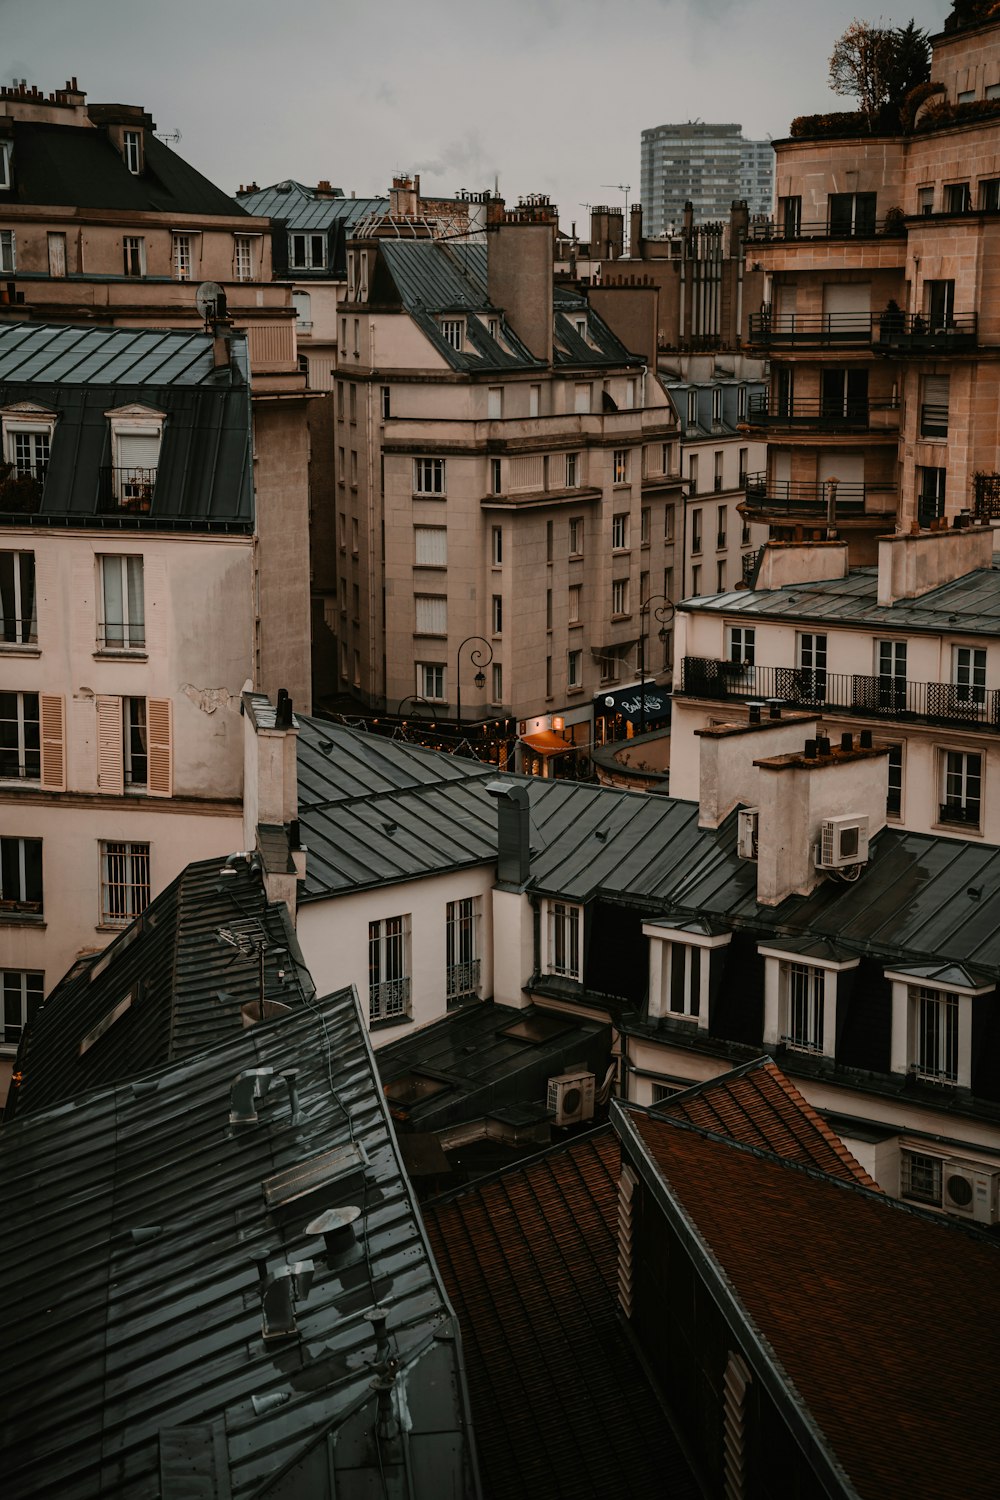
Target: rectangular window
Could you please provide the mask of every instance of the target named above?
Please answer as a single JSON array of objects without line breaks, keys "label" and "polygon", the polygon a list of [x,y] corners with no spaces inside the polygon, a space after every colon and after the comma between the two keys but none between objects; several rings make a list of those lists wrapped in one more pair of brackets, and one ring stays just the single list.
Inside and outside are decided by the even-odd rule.
[{"label": "rectangular window", "polygon": [[701,1010],[701,969],[702,963],[701,948],[671,941],[668,946],[669,975],[667,981],[668,1010],[671,1015],[698,1018]]},{"label": "rectangular window", "polygon": [[554,530],[553,523],[551,520],[546,522],[546,563],[552,564],[554,554],[553,550]]},{"label": "rectangular window", "polygon": [[738,422],[742,422],[746,421],[747,413],[747,406],[748,394],[746,385],[739,385],[737,392],[737,418]]},{"label": "rectangular window", "polygon": [[9,460],[12,464],[15,474],[19,477],[29,477],[43,483],[47,474],[50,455],[50,431],[35,431],[14,429],[9,435]]},{"label": "rectangular window", "polygon": [[359,523],[357,517],[352,517],[351,522],[351,548],[353,557],[358,557],[359,553]]},{"label": "rectangular window", "polygon": [[102,615],[98,623],[98,645],[108,649],[143,649],[145,645],[143,558],[135,555],[117,556],[107,555],[98,557],[101,579]]},{"label": "rectangular window", "polygon": [[33,693],[0,691],[0,780],[41,781],[41,741],[39,707],[39,694]]},{"label": "rectangular window", "polygon": [[915,1025],[913,1067],[918,1075],[938,1082],[958,1083],[959,999],[958,994],[917,986],[911,1000],[915,1008]]},{"label": "rectangular window", "polygon": [[236,235],[234,239],[234,277],[239,282],[248,282],[253,280],[254,273],[253,256],[253,240],[246,236]]},{"label": "rectangular window", "polygon": [[414,462],[413,484],[415,496],[445,496],[445,460],[438,458],[416,458]]},{"label": "rectangular window", "polygon": [[552,657],[547,655],[545,667],[545,695],[547,700],[552,698]]},{"label": "rectangular window", "polygon": [[351,423],[356,423],[357,419],[357,387],[356,383],[352,382],[348,384],[348,397],[349,419]]},{"label": "rectangular window", "polygon": [[422,635],[447,636],[447,596],[424,596],[416,595],[415,600],[415,634]]},{"label": "rectangular window", "polygon": [[687,423],[688,427],[697,425],[698,417],[698,391],[693,389],[688,391],[687,396]]},{"label": "rectangular window", "polygon": [[122,697],[122,706],[124,763],[124,784],[126,788],[146,790],[148,781],[148,746],[146,712],[146,699],[142,697]]},{"label": "rectangular window", "polygon": [[478,998],[480,989],[479,897],[469,897],[447,903],[446,922],[446,1001],[450,1005]]},{"label": "rectangular window", "polygon": [[944,212],[948,214],[957,214],[969,212],[972,206],[970,185],[967,181],[962,183],[945,184],[944,189]]},{"label": "rectangular window", "polygon": [[574,650],[567,653],[567,684],[569,689],[575,689],[582,686],[582,650]]},{"label": "rectangular window", "polygon": [[493,494],[502,494],[502,460],[498,458],[490,458],[490,492]]},{"label": "rectangular window", "polygon": [[502,596],[493,594],[491,604],[491,621],[492,635],[497,636],[502,635],[503,621],[503,603]]},{"label": "rectangular window", "polygon": [[440,702],[445,700],[445,665],[438,663],[417,663],[417,682],[418,696],[430,701]]},{"label": "rectangular window", "polygon": [[576,414],[589,414],[591,410],[592,390],[590,383],[577,383],[575,387],[574,396],[575,403],[574,408]]},{"label": "rectangular window", "polygon": [[576,452],[565,454],[565,488],[574,488],[578,486],[579,482],[578,474],[579,468],[578,462],[579,456]]},{"label": "rectangular window", "polygon": [[986,696],[986,648],[953,647],[952,656],[952,681],[956,689],[955,697],[958,704],[984,704]]},{"label": "rectangular window", "polygon": [[409,915],[400,915],[369,922],[369,1019],[372,1023],[406,1017],[410,1012],[409,942]]},{"label": "rectangular window", "polygon": [[192,272],[192,251],[191,236],[184,234],[174,234],[172,245],[173,273],[174,279],[185,282],[191,280]]},{"label": "rectangular window", "polygon": [[651,511],[649,507],[643,507],[640,514],[640,528],[641,546],[646,547],[650,546],[651,536]]},{"label": "rectangular window", "polygon": [[625,392],[624,407],[628,409],[634,408],[636,404],[636,382],[634,378],[630,378],[625,380]]},{"label": "rectangular window", "polygon": [[0,912],[37,914],[42,912],[42,840],[16,837],[0,837]]},{"label": "rectangular window", "polygon": [[502,566],[503,560],[503,529],[499,526],[493,526],[491,529],[491,558],[492,566],[497,567]]},{"label": "rectangular window", "polygon": [[614,450],[613,457],[613,483],[618,484],[628,483],[629,469],[629,450]]},{"label": "rectangular window", "polygon": [[933,186],[919,187],[917,194],[917,211],[920,216],[930,216],[934,210],[934,201],[935,191]]},{"label": "rectangular window", "polygon": [[150,843],[110,842],[101,842],[101,925],[125,926],[144,910],[150,900]]},{"label": "rectangular window", "polygon": [[832,236],[866,236],[874,234],[876,225],[876,193],[841,193],[829,195],[829,231]]},{"label": "rectangular window", "polygon": [[934,466],[918,466],[917,472],[918,486],[918,525],[923,528],[928,527],[931,521],[940,519],[945,513],[946,481],[946,468]]},{"label": "rectangular window", "polygon": [[551,631],[553,624],[553,608],[552,591],[550,587],[546,591],[546,629]]},{"label": "rectangular window", "polygon": [[414,531],[415,549],[415,566],[441,568],[447,565],[447,529],[443,527],[416,527]]},{"label": "rectangular window", "polygon": [[718,507],[717,516],[717,550],[722,550],[726,548],[727,542],[727,519],[728,507],[724,505]]},{"label": "rectangular window", "polygon": [[580,929],[581,907],[555,901],[549,903],[548,913],[549,925],[549,973],[577,980],[582,978],[581,961]]},{"label": "rectangular window", "polygon": [[492,667],[492,696],[491,701],[495,704],[501,704],[503,700],[503,671],[502,664],[498,663],[494,663]]},{"label": "rectangular window", "polygon": [[825,633],[801,632],[796,637],[797,674],[796,689],[800,701],[823,701],[825,697],[827,668],[827,637]]},{"label": "rectangular window", "polygon": [[940,822],[976,826],[980,824],[982,785],[982,756],[977,753],[946,751],[943,757],[943,799],[940,809]]},{"label": "rectangular window", "polygon": [[629,545],[629,513],[614,514],[612,521],[612,548],[616,551],[627,550]]},{"label": "rectangular window", "polygon": [[785,992],[785,1021],[786,1033],[781,1039],[793,1050],[822,1053],[824,1049],[824,970],[809,965],[797,963],[782,964],[782,976]]},{"label": "rectangular window", "polygon": [[37,628],[35,586],[35,561],[33,552],[2,551],[0,555],[0,643],[13,644],[27,644],[37,640]]},{"label": "rectangular window", "polygon": [[358,454],[356,450],[350,450],[350,484],[352,488],[356,488],[358,483]]},{"label": "rectangular window", "polygon": [[360,357],[360,318],[353,318],[353,354],[355,358]]},{"label": "rectangular window", "polygon": [[922,1153],[900,1151],[900,1197],[939,1207],[942,1201],[942,1159]]},{"label": "rectangular window", "polygon": [[755,627],[726,626],[726,649],[728,661],[752,667],[755,663]]},{"label": "rectangular window", "polygon": [[325,236],[321,234],[297,232],[289,235],[290,266],[295,269],[311,269],[325,267],[326,261]]},{"label": "rectangular window", "polygon": [[795,238],[800,234],[802,219],[802,203],[801,196],[796,195],[778,199],[779,221],[782,235],[786,238]]},{"label": "rectangular window", "polygon": [[360,620],[360,585],[355,582],[352,586],[352,616],[354,624],[358,624]]},{"label": "rectangular window", "polygon": [[369,283],[369,255],[367,251],[361,251],[359,259],[360,270],[359,287],[359,301],[367,301],[368,297]]},{"label": "rectangular window", "polygon": [[672,543],[674,539],[675,515],[675,509],[673,505],[669,505],[665,508],[664,517],[664,531],[663,538],[665,543]]},{"label": "rectangular window", "polygon": [[16,244],[14,230],[0,230],[0,273],[7,274],[13,274],[16,269]]},{"label": "rectangular window", "polygon": [[612,616],[623,616],[629,614],[629,579],[619,579],[612,582]]},{"label": "rectangular window", "polygon": [[380,387],[381,407],[381,414],[383,421],[388,420],[391,415],[391,389],[388,385]]},{"label": "rectangular window", "polygon": [[488,402],[488,410],[487,415],[490,420],[498,420],[503,418],[503,387],[489,387],[487,392]]},{"label": "rectangular window", "polygon": [[698,493],[699,486],[698,479],[698,454],[691,454],[689,457],[689,494],[694,495]]},{"label": "rectangular window", "polygon": [[446,342],[457,351],[461,351],[463,346],[464,323],[462,319],[448,318],[441,318],[440,325],[442,336]]},{"label": "rectangular window", "polygon": [[31,1022],[43,997],[43,972],[8,969],[0,970],[0,996],[2,1000],[2,1010],[0,1014],[0,1047],[16,1047],[26,1026]]},{"label": "rectangular window", "polygon": [[49,276],[59,279],[66,277],[66,234],[59,232],[47,232],[47,255]]},{"label": "rectangular window", "polygon": [[487,331],[491,339],[498,340],[500,335],[500,321],[496,318],[487,318]]},{"label": "rectangular window", "polygon": [[724,562],[717,562],[717,593],[725,592],[726,584],[726,566]]},{"label": "rectangular window", "polygon": [[883,640],[876,643],[876,653],[878,680],[879,706],[894,711],[905,711],[907,704],[907,642],[896,640]]},{"label": "rectangular window", "polygon": [[145,238],[138,236],[123,236],[123,273],[125,277],[139,278],[145,275]]},{"label": "rectangular window", "polygon": [[583,518],[571,518],[569,522],[569,553],[571,557],[579,557],[583,555]]},{"label": "rectangular window", "polygon": [[901,743],[888,746],[888,779],[886,812],[888,817],[897,818],[901,816],[903,780],[903,751]]},{"label": "rectangular window", "polygon": [[11,173],[10,169],[11,159],[11,145],[9,141],[0,142],[0,189],[8,190],[11,185]]},{"label": "rectangular window", "polygon": [[662,473],[669,474],[673,471],[673,464],[672,453],[673,445],[669,443],[662,444],[661,457]]},{"label": "rectangular window", "polygon": [[984,212],[1000,212],[1000,178],[995,177],[988,179],[982,179],[979,184],[979,209]]},{"label": "rectangular window", "polygon": [[698,596],[701,592],[701,578],[702,568],[697,565],[692,567],[692,594]]},{"label": "rectangular window", "polygon": [[714,476],[713,480],[715,493],[719,492],[724,488],[723,479],[723,453],[717,450],[714,455]]},{"label": "rectangular window", "polygon": [[580,622],[582,589],[582,585],[571,585],[568,592],[568,624],[575,624]]},{"label": "rectangular window", "polygon": [[139,175],[141,168],[141,140],[139,132],[127,130],[123,132],[123,154],[126,166],[129,172],[134,175]]},{"label": "rectangular window", "polygon": [[699,508],[691,512],[691,549],[692,553],[697,554],[702,551],[702,512]]},{"label": "rectangular window", "polygon": [[538,417],[540,413],[541,387],[533,383],[529,388],[529,417]]},{"label": "rectangular window", "polygon": [[713,387],[712,392],[712,416],[713,424],[717,425],[721,423],[723,418],[723,391],[721,387]]},{"label": "rectangular window", "polygon": [[948,375],[925,375],[921,377],[920,406],[920,436],[926,438],[946,438],[948,434],[949,402],[950,379]]},{"label": "rectangular window", "polygon": [[924,281],[925,310],[930,326],[931,332],[944,331],[952,325],[954,316],[954,303],[955,283],[953,279],[936,279]]},{"label": "rectangular window", "polygon": [[741,488],[745,486],[747,477],[748,467],[748,449],[744,447],[739,449],[739,455],[738,484]]}]

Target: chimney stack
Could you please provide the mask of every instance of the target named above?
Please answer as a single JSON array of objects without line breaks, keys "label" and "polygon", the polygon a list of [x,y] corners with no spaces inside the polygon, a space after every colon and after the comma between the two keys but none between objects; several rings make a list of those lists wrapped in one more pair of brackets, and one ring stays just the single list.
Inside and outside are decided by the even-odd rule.
[{"label": "chimney stack", "polygon": [[496,799],[498,822],[498,882],[503,885],[522,887],[530,876],[530,804],[527,787],[523,784],[492,781],[486,784],[486,791]]},{"label": "chimney stack", "polygon": [[503,213],[488,237],[487,266],[488,298],[491,305],[504,313],[515,333],[537,359],[551,366],[553,354],[554,219],[551,209],[529,206]]}]

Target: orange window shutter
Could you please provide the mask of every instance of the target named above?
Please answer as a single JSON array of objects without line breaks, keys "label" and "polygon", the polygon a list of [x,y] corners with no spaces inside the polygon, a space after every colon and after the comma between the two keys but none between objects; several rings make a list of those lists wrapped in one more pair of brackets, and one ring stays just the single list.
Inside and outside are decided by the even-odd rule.
[{"label": "orange window shutter", "polygon": [[147,703],[148,762],[148,792],[149,796],[172,797],[172,704],[170,699],[148,698]]},{"label": "orange window shutter", "polygon": [[40,694],[41,745],[41,782],[45,789],[61,791],[66,790],[65,710],[63,697],[59,695]]},{"label": "orange window shutter", "polygon": [[124,790],[124,751],[122,701],[120,697],[97,696],[98,740],[98,787],[101,792],[122,795]]}]

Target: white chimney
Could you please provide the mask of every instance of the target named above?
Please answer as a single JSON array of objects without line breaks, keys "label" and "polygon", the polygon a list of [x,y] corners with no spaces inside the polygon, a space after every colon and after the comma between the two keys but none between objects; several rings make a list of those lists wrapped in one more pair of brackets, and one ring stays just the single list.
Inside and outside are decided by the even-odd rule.
[{"label": "white chimney", "polygon": [[818,715],[802,712],[786,712],[776,703],[750,702],[750,722],[743,721],[716,725],[693,731],[699,742],[699,827],[717,828],[738,805],[756,805],[758,800],[758,756],[778,755],[800,749],[806,737],[814,733]]}]

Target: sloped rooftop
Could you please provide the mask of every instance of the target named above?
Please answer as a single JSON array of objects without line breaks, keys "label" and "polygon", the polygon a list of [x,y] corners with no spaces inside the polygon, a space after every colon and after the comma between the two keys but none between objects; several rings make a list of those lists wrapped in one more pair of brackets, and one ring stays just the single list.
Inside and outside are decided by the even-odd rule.
[{"label": "sloped rooftop", "polygon": [[385,215],[389,210],[389,198],[356,197],[321,195],[314,188],[292,180],[286,180],[267,187],[236,195],[234,200],[243,211],[255,216],[284,220],[290,231],[324,231],[338,223],[352,228],[359,221],[372,215]]},{"label": "sloped rooftop", "polygon": [[[104,328],[0,322],[0,382],[69,385],[183,387],[207,385],[217,389],[231,383],[229,369],[221,372],[214,367],[212,336],[204,333],[151,329]],[[247,381],[246,345],[239,337],[231,345],[244,385]]]}]

